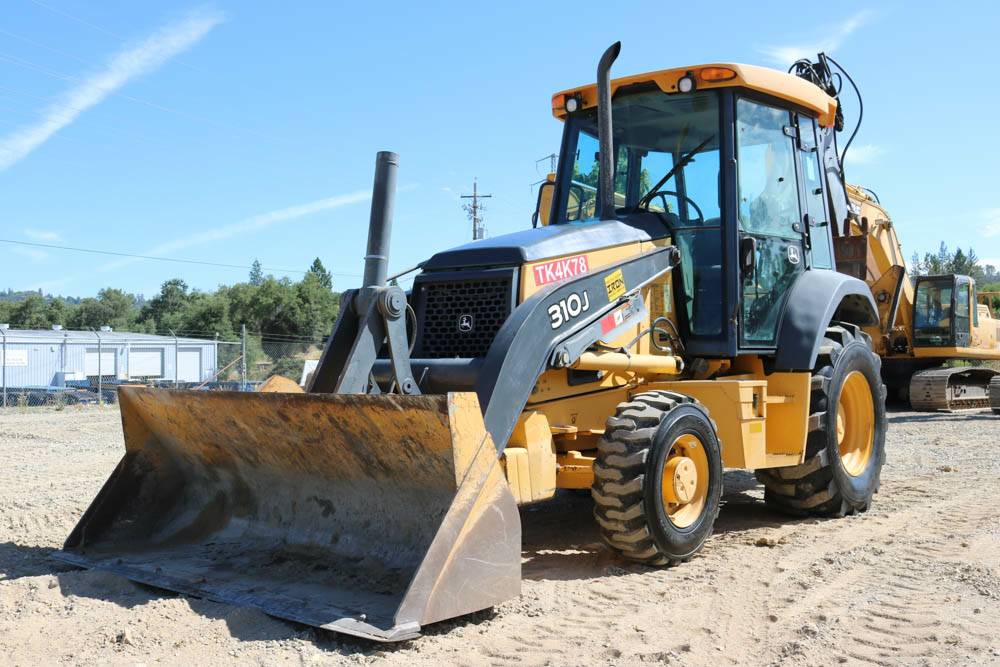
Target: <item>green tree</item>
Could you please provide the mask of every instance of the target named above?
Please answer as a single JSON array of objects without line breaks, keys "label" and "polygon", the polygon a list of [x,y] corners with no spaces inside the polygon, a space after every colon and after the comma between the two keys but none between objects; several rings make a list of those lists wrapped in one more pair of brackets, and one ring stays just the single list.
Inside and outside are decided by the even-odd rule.
[{"label": "green tree", "polygon": [[979,264],[979,259],[974,250],[970,247],[967,253],[963,252],[960,247],[956,250],[952,258],[950,270],[953,273],[968,275],[974,278],[978,281],[983,279],[984,273],[983,269]]},{"label": "green tree", "polygon": [[251,266],[249,277],[249,281],[251,285],[259,286],[263,283],[264,277],[261,263],[255,258]]},{"label": "green tree", "polygon": [[110,326],[117,330],[133,330],[137,317],[136,298],[132,295],[118,289],[106,288],[99,291],[97,298],[84,298],[68,318],[70,328],[78,329],[95,329],[105,325]]},{"label": "green tree", "polygon": [[75,310],[75,307],[71,307],[63,298],[51,298],[46,306],[46,315],[49,325],[61,325],[65,327],[69,327],[71,318]]},{"label": "green tree", "polygon": [[277,279],[269,275],[260,286],[257,295],[258,303],[256,309],[259,330],[262,334],[288,337],[302,335],[302,327],[306,321],[296,287],[288,278]]},{"label": "green tree", "polygon": [[45,329],[50,327],[50,323],[46,313],[47,307],[45,300],[40,294],[31,293],[24,300],[17,303],[11,312],[10,323],[13,328],[30,329]]},{"label": "green tree", "polygon": [[333,293],[320,274],[309,271],[296,286],[296,291],[299,304],[299,335],[312,338],[320,338],[330,333],[334,321],[338,312],[339,296]]},{"label": "green tree", "polygon": [[322,285],[327,289],[332,289],[333,283],[331,274],[324,266],[318,256],[313,262],[306,275],[312,274],[318,277]]},{"label": "green tree", "polygon": [[219,333],[220,339],[227,340],[235,339],[233,328],[229,315],[229,304],[221,290],[211,294],[197,292],[191,295],[182,315],[180,329],[192,335],[201,336],[212,336]]},{"label": "green tree", "polygon": [[922,259],[915,251],[912,256],[910,270],[914,275],[930,275],[953,274],[969,275],[980,282],[988,281],[991,270],[995,276],[996,269],[990,266],[982,267],[979,263],[979,259],[974,249],[970,247],[967,252],[958,247],[952,253],[945,243],[941,241],[937,253],[925,253]]},{"label": "green tree", "polygon": [[187,284],[182,279],[170,279],[163,283],[159,294],[151,299],[142,310],[141,319],[146,323],[147,329],[151,326],[153,331],[162,332],[181,329],[184,317],[184,312],[191,299]]},{"label": "green tree", "polygon": [[249,331],[266,335],[285,336],[299,336],[303,320],[301,312],[301,306],[294,283],[286,278],[280,280],[268,275],[260,285],[245,283],[237,284],[223,290],[230,305],[230,318],[234,325],[246,324]]}]

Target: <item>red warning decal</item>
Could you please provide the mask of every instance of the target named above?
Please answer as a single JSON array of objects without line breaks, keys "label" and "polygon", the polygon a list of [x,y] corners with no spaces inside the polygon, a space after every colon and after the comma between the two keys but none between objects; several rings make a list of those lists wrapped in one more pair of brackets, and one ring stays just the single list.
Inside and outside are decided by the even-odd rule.
[{"label": "red warning decal", "polygon": [[636,324],[638,323],[639,319],[645,316],[646,312],[642,298],[638,294],[631,299],[604,316],[600,321],[602,335],[606,335],[621,328]]},{"label": "red warning decal", "polygon": [[625,318],[625,314],[622,309],[618,309],[602,318],[601,325],[602,334],[605,334],[613,330],[622,324]]}]

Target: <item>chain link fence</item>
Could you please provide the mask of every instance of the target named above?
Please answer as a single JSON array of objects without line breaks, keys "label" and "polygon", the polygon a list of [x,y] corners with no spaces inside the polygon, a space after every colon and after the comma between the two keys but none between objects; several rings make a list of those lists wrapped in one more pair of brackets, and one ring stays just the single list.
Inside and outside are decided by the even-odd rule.
[{"label": "chain link fence", "polygon": [[289,336],[270,336],[244,332],[234,340],[221,340],[218,336],[206,337],[115,332],[107,328],[98,331],[42,330],[17,330],[0,327],[0,410],[46,407],[58,409],[73,405],[96,405],[116,403],[118,386],[135,384],[201,391],[220,390],[255,391],[270,375],[282,375],[303,385],[322,352],[323,341]]},{"label": "chain link fence", "polygon": [[323,347],[323,340],[295,339],[283,339],[249,334],[246,339],[247,381],[252,388],[273,375],[281,375],[304,386],[320,357]]}]

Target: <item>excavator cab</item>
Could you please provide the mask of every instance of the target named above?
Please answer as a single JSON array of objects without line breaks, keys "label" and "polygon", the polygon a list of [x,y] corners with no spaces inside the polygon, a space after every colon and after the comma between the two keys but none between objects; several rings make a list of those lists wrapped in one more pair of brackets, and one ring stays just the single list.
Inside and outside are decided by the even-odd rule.
[{"label": "excavator cab", "polygon": [[978,325],[974,280],[968,276],[958,275],[918,276],[915,287],[914,320],[914,347],[969,347],[973,329]]}]

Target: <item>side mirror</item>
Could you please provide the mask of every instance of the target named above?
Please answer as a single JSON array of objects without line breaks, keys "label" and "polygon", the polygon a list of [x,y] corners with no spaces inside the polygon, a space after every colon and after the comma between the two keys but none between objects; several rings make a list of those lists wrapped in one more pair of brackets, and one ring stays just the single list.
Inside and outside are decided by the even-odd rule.
[{"label": "side mirror", "polygon": [[755,273],[757,250],[757,243],[756,238],[748,236],[741,239],[739,251],[740,266],[744,280],[752,280]]},{"label": "side mirror", "polygon": [[554,174],[549,174],[547,180],[539,186],[536,204],[536,208],[532,216],[532,227],[546,226],[550,223],[551,208],[554,191]]}]

